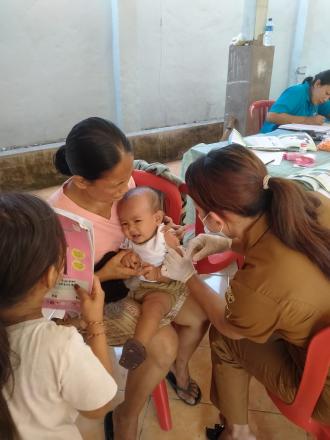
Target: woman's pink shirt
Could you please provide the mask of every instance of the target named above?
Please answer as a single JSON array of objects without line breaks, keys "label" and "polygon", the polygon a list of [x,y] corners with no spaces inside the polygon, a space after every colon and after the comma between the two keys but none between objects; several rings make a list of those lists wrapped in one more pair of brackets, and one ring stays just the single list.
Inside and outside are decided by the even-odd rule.
[{"label": "woman's pink shirt", "polygon": [[[64,193],[64,189],[68,181],[66,181],[57,191],[52,194],[48,200],[48,203],[55,208],[59,208],[68,211],[85,218],[92,222],[94,227],[94,239],[95,253],[94,257],[96,263],[102,258],[104,254],[110,251],[117,251],[120,245],[125,238],[122,232],[117,213],[117,201],[113,204],[110,218],[107,219],[97,214],[91,212],[81,207],[74,202]],[[135,184],[133,178],[131,178],[128,185],[129,189],[135,187]]]}]

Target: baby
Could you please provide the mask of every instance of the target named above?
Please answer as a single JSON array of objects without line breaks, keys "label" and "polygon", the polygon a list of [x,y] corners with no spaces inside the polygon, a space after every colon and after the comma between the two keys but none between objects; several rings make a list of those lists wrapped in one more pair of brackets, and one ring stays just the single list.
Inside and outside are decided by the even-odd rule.
[{"label": "baby", "polygon": [[124,345],[122,355],[119,364],[128,369],[135,369],[146,359],[146,350],[152,338],[156,332],[163,318],[169,321],[173,320],[182,306],[187,295],[187,291],[184,284],[162,276],[161,267],[168,247],[178,248],[180,244],[173,231],[164,229],[163,219],[164,213],[161,208],[160,198],[156,191],[147,187],[140,187],[129,190],[118,204],[118,215],[122,230],[126,237],[126,241],[122,247],[133,251],[123,257],[122,262],[125,266],[134,268],[141,267],[143,275],[139,280],[137,285],[129,294],[138,302],[142,304],[142,310],[136,326],[134,337],[127,340]]}]

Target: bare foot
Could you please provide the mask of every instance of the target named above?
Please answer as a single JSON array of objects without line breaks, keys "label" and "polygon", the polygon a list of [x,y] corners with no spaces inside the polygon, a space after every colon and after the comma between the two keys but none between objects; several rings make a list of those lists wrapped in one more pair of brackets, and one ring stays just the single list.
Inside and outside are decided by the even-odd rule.
[{"label": "bare foot", "polygon": [[177,395],[183,400],[189,404],[194,405],[196,401],[200,396],[200,390],[198,384],[190,377],[188,367],[179,372],[179,369],[176,369],[174,364],[171,370],[174,375],[176,379],[176,384],[182,390],[177,390]]}]

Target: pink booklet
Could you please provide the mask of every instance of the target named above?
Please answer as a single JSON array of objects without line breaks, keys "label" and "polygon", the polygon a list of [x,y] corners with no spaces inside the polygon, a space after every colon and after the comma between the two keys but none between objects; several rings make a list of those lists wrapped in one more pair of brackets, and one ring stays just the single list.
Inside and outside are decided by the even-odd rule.
[{"label": "pink booklet", "polygon": [[43,307],[45,316],[55,316],[60,317],[62,313],[55,313],[56,310],[62,310],[64,316],[64,311],[79,313],[80,309],[79,299],[76,294],[74,284],[78,284],[89,292],[91,292],[94,272],[94,246],[93,227],[92,223],[84,218],[63,210],[55,208],[57,214],[64,231],[67,245],[66,258],[63,277],[52,290],[47,293],[44,300]]}]

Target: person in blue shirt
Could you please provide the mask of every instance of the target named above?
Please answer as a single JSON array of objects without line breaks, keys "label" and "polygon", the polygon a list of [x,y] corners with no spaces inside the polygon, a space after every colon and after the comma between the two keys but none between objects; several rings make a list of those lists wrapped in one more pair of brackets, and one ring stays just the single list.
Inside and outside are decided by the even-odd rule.
[{"label": "person in blue shirt", "polygon": [[261,129],[261,133],[267,133],[276,129],[279,125],[293,123],[317,125],[322,125],[326,118],[330,118],[330,69],[317,74],[313,77],[308,77],[300,84],[292,86],[286,89],[272,106],[267,114],[265,122]]}]

